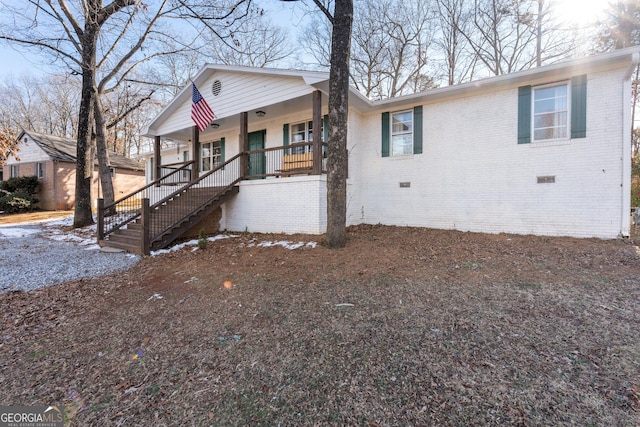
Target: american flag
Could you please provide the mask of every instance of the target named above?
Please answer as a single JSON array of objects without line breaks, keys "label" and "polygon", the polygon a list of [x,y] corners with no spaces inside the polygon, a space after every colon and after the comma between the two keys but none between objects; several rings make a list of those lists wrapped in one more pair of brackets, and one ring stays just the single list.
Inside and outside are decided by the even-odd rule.
[{"label": "american flag", "polygon": [[209,106],[196,87],[195,83],[192,83],[192,104],[191,117],[198,128],[200,132],[204,131],[215,117],[214,113]]}]

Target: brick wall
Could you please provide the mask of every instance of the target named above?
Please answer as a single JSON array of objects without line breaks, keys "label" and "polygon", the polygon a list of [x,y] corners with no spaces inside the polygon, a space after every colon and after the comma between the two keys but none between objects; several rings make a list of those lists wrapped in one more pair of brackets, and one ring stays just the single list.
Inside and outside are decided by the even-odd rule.
[{"label": "brick wall", "polygon": [[275,179],[244,181],[240,182],[240,191],[236,196],[223,205],[223,218],[221,224],[221,228],[231,231],[240,232],[289,233],[323,234],[326,230],[326,176],[304,176]]},{"label": "brick wall", "polygon": [[[587,138],[547,143],[517,144],[517,87],[511,87],[485,94],[423,105],[423,154],[381,158],[381,112],[365,116],[359,132],[358,159],[362,165],[355,179],[361,203],[349,205],[349,218],[361,217],[363,223],[415,226],[485,232],[613,238],[621,233],[624,176],[622,155],[623,139],[623,71],[589,74],[587,90]],[[556,182],[539,184],[536,179],[541,176],[554,176]],[[412,108],[415,104],[406,104],[390,111]],[[410,187],[401,187],[400,182],[409,183]],[[549,81],[539,81],[532,84],[545,84]]]},{"label": "brick wall", "polygon": [[204,228],[206,235],[214,235],[220,231],[220,221],[222,217],[222,208],[218,208],[211,214],[199,222],[193,225],[182,237],[189,238],[198,238],[200,230]]}]

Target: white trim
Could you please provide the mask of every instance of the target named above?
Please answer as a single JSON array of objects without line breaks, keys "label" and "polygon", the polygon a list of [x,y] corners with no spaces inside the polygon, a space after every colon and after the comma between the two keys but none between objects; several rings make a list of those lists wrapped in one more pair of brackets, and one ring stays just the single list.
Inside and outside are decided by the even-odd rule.
[{"label": "white trim", "polygon": [[[414,116],[414,109],[404,109],[389,113],[389,127],[390,131],[389,140],[389,157],[405,156],[414,154],[413,151],[413,145],[415,129]],[[403,153],[405,152],[394,154],[394,149],[393,139],[394,135],[393,126],[393,116],[399,114],[404,114],[409,113],[411,120],[411,133],[410,131],[411,139],[411,153]],[[397,133],[396,135],[408,135],[409,131]]]},{"label": "white trim", "polygon": [[[569,80],[560,81],[531,87],[531,97],[530,101],[531,117],[530,119],[531,123],[530,131],[531,139],[531,143],[536,144],[554,142],[558,141],[561,142],[569,142],[571,139],[571,110],[572,106],[571,103],[572,99],[571,86],[571,81]],[[564,86],[567,88],[566,99],[567,108],[566,113],[567,114],[566,121],[566,137],[558,138],[553,138],[536,140],[535,135],[535,119],[536,115],[535,108],[535,90],[542,90],[548,88],[561,87],[559,86]]]}]

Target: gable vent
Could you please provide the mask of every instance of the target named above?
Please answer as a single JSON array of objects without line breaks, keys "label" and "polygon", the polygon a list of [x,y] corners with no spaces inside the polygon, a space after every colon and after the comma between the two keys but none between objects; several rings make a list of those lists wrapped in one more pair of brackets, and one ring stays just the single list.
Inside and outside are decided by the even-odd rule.
[{"label": "gable vent", "polygon": [[219,80],[215,80],[212,85],[212,93],[214,96],[218,96],[221,92],[221,81]]}]

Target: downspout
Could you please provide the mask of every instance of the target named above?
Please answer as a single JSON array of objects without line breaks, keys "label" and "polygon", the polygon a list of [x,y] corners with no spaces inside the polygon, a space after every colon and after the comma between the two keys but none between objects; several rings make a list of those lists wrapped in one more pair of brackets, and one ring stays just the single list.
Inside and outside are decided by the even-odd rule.
[{"label": "downspout", "polygon": [[632,105],[631,101],[632,77],[640,62],[640,53],[636,52],[631,55],[631,62],[624,76],[622,84],[623,92],[623,138],[621,158],[622,166],[621,186],[622,210],[621,214],[620,235],[624,237],[630,237],[630,221],[631,203],[630,199],[631,187],[631,133],[634,125],[631,120],[632,112],[630,106]]}]

